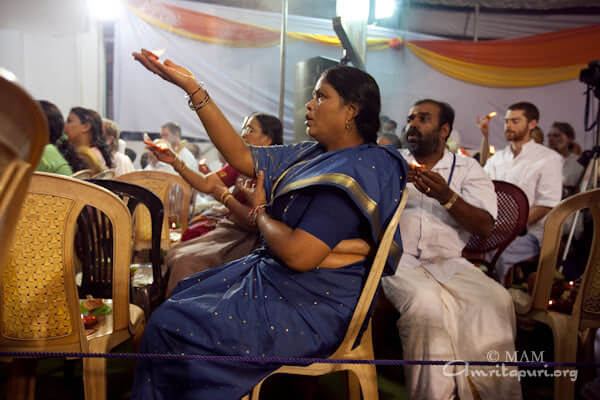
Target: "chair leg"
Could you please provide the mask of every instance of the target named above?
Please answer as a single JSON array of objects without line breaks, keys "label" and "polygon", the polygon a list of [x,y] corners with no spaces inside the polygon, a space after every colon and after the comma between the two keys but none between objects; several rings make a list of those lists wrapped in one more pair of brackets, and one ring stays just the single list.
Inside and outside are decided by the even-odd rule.
[{"label": "chair leg", "polygon": [[87,400],[106,400],[106,358],[84,358],[83,363],[83,375],[85,398]]},{"label": "chair leg", "polygon": [[378,400],[378,390],[376,369],[374,365],[353,365],[348,375],[349,393],[349,398],[352,400],[360,400],[360,393],[362,393],[362,398],[365,400]]},{"label": "chair leg", "polygon": [[36,371],[37,359],[23,358],[15,358],[11,363],[9,373],[6,392],[7,394],[7,399],[16,400],[34,400],[35,396],[36,376]]},{"label": "chair leg", "polygon": [[[565,334],[567,330],[556,329],[556,325],[553,334],[554,332],[554,342],[555,360],[565,362],[575,362],[576,359],[578,340],[577,334]],[[575,383],[570,376],[561,375],[563,376],[554,378],[554,399],[559,400],[574,399]],[[561,371],[565,372],[568,370],[577,370],[573,367],[561,367]],[[562,331],[561,335],[556,331]]]}]

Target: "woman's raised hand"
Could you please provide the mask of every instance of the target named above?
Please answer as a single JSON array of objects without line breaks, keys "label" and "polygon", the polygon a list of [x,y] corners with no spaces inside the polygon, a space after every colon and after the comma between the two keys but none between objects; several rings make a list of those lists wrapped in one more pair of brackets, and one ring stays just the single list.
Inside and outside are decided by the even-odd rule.
[{"label": "woman's raised hand", "polygon": [[141,51],[132,53],[134,59],[141,63],[148,70],[158,75],[165,80],[178,86],[188,93],[197,89],[199,85],[196,80],[192,72],[183,66],[178,65],[167,59],[164,63],[160,62],[155,54],[145,49],[141,49]]},{"label": "woman's raised hand", "polygon": [[160,161],[171,164],[175,161],[176,155],[168,145],[160,146],[154,144],[152,145],[146,145],[146,149],[150,150],[155,157]]}]

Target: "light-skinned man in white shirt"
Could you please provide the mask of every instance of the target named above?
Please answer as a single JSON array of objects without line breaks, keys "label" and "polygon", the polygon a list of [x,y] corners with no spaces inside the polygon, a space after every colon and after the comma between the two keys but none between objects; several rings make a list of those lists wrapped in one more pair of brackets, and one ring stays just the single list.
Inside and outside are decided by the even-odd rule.
[{"label": "light-skinned man in white shirt", "polygon": [[536,106],[527,102],[519,102],[508,107],[504,119],[504,134],[508,144],[505,148],[499,151],[486,162],[487,156],[487,144],[489,132],[489,117],[479,118],[478,123],[483,136],[481,158],[481,162],[491,179],[505,181],[514,184],[523,190],[527,196],[529,204],[529,213],[527,225],[527,233],[516,238],[504,251],[496,263],[496,276],[500,282],[504,283],[507,273],[512,265],[529,259],[538,255],[543,235],[543,227],[546,215],[561,201],[563,159],[557,152],[535,142],[531,137],[530,133],[537,125],[539,118],[539,112]]}]

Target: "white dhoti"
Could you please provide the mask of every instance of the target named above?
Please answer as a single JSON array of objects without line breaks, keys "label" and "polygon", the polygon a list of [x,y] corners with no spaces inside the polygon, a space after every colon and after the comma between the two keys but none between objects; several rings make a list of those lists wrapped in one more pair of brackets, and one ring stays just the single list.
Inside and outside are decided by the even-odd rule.
[{"label": "white dhoti", "polygon": [[[446,360],[487,361],[506,360],[506,354],[514,355],[515,321],[514,307],[510,294],[502,287],[475,267],[460,268],[458,264],[469,263],[464,259],[452,259],[450,268],[456,271],[443,283],[422,266],[411,268],[399,268],[394,276],[384,278],[382,284],[385,294],[401,314],[397,324],[406,360]],[[416,366],[405,366],[407,390],[411,399],[451,399],[458,396],[461,400],[474,399],[474,389],[481,399],[521,399],[521,388],[517,377],[499,376],[503,368],[474,366]],[[516,370],[507,367],[505,371]],[[477,369],[480,373],[473,374]],[[490,373],[491,369],[498,371]]]}]

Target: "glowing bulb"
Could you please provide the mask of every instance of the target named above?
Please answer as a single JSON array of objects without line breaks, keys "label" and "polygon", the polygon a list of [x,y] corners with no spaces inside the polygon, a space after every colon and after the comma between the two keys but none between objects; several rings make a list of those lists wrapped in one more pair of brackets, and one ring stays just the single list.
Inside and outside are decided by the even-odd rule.
[{"label": "glowing bulb", "polygon": [[375,19],[379,19],[388,18],[394,15],[395,7],[395,0],[376,0],[375,9]]},{"label": "glowing bulb", "polygon": [[87,0],[88,9],[91,17],[104,21],[117,20],[120,16],[122,11],[122,7],[121,0]]}]

